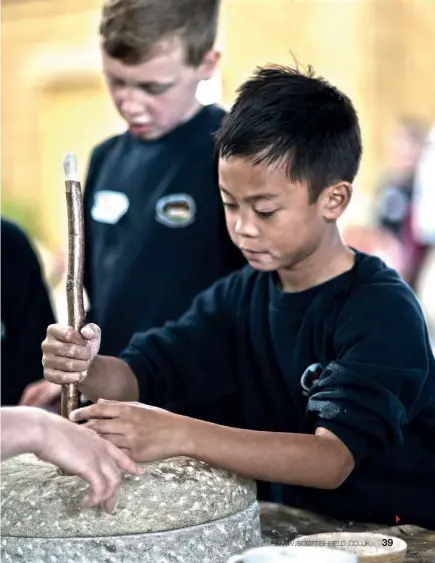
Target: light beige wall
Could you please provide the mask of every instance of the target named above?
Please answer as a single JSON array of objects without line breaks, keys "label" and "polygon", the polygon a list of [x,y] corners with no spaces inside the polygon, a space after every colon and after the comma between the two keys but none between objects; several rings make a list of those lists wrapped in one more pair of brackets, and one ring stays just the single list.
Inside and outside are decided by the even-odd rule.
[{"label": "light beige wall", "polygon": [[69,53],[71,58],[78,52],[92,52],[92,31],[95,15],[92,9],[83,11],[84,6],[98,3],[75,0],[69,3],[50,1],[28,2],[5,2],[2,11],[2,136],[3,159],[2,176],[5,193],[12,188],[16,195],[34,191],[33,185],[40,172],[39,146],[40,140],[38,118],[40,89],[56,77],[57,73],[63,70],[62,53]]},{"label": "light beige wall", "polygon": [[[236,88],[259,63],[292,63],[291,51],[303,64],[309,64],[352,97],[361,117],[365,147],[364,160],[358,180],[359,188],[370,195],[387,152],[385,140],[395,121],[403,113],[411,113],[430,120],[435,117],[435,82],[434,78],[435,44],[435,3],[423,0],[224,0],[220,27],[224,52],[222,63],[224,101],[229,104],[233,101]],[[65,235],[65,222],[61,155],[68,150],[76,151],[83,170],[89,149],[97,142],[120,129],[120,123],[109,101],[100,77],[97,37],[100,0],[4,0],[2,7],[2,199],[28,200],[35,208],[35,219],[43,224],[49,245],[59,246]]]},{"label": "light beige wall", "polygon": [[66,222],[62,161],[63,153],[73,150],[77,155],[83,178],[89,152],[94,144],[120,129],[120,122],[108,98],[101,78],[97,34],[100,1],[95,0],[41,0],[37,2],[17,1],[3,4],[2,39],[2,202],[13,199],[24,202],[35,210],[35,222],[39,223],[49,245],[59,247],[65,244]]}]

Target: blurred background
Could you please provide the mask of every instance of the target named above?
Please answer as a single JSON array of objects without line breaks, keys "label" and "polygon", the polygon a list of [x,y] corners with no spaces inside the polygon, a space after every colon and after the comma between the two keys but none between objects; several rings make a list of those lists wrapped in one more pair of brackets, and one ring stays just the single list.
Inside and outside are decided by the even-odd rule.
[{"label": "blurred background", "polygon": [[[222,0],[219,40],[223,54],[219,72],[213,80],[201,86],[197,94],[205,103],[217,101],[227,107],[231,105],[238,86],[259,65],[269,62],[291,64],[295,58],[303,65],[309,65],[352,98],[359,114],[363,133],[364,157],[355,186],[355,198],[341,227],[348,242],[361,249],[377,253],[399,270],[419,294],[431,324],[435,327],[435,270],[432,245],[417,240],[406,229],[409,205],[412,198],[414,173],[430,127],[435,120],[435,1],[429,0]],[[54,292],[55,307],[61,320],[65,319],[64,296],[65,257],[67,234],[62,160],[64,152],[73,151],[77,156],[83,181],[91,148],[108,136],[124,130],[111,104],[101,77],[97,32],[101,0],[2,0],[2,214],[19,222],[37,244],[49,282]]]}]

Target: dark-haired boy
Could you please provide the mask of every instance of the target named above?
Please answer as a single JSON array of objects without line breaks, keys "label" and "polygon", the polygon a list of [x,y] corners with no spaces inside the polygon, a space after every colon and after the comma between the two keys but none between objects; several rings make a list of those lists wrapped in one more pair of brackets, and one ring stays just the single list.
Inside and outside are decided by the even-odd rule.
[{"label": "dark-haired boy", "polygon": [[[264,482],[283,484],[284,502],[344,519],[393,523],[397,514],[403,522],[435,528],[432,502],[435,492],[435,362],[421,308],[409,287],[379,259],[345,247],[336,224],[350,200],[362,150],[358,118],[349,98],[314,74],[280,67],[264,68],[242,86],[237,100],[215,139],[219,153],[219,178],[229,234],[251,264],[205,291],[182,318],[159,329],[136,335],[119,358],[99,357],[100,329],[90,324],[80,334],[56,325],[49,327],[43,347],[46,378],[57,383],[80,381],[82,390],[94,401],[101,397],[124,402],[100,402],[72,414],[73,420],[89,420],[88,425],[122,448],[128,449],[135,460],[151,460],[179,455],[191,456]],[[129,402],[138,400],[161,408]]]}]

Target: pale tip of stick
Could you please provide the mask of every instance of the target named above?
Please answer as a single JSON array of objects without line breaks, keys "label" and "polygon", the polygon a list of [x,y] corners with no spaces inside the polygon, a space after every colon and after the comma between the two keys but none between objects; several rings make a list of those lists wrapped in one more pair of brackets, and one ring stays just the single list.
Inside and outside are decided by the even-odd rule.
[{"label": "pale tip of stick", "polygon": [[63,160],[63,164],[65,176],[65,180],[70,181],[79,181],[77,166],[77,159],[73,153],[66,153]]}]

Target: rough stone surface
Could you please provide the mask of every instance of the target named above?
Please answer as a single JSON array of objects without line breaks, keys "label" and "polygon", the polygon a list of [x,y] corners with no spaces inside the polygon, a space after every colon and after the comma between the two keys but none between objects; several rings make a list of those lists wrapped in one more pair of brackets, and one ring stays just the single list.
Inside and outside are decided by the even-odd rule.
[{"label": "rough stone surface", "polygon": [[81,503],[89,485],[80,478],[60,475],[55,467],[30,455],[26,455],[4,461],[1,467],[2,561],[34,563],[113,563],[156,563],[195,562],[224,563],[233,554],[262,544],[255,483],[189,458],[178,458],[142,465],[144,472],[141,476],[124,476],[117,507],[111,515],[96,509],[83,509]]},{"label": "rough stone surface", "polygon": [[258,517],[258,505],[256,501],[243,511],[210,523],[166,532],[120,536],[114,536],[90,538],[34,538],[2,537],[2,563],[164,563],[226,563],[231,556],[250,548],[262,545]]},{"label": "rough stone surface", "polygon": [[2,535],[28,537],[79,537],[130,534],[163,531],[186,527],[213,521],[238,512],[248,507],[256,498],[255,484],[225,471],[213,468],[204,463],[187,458],[178,458],[142,465],[144,472],[141,476],[124,476],[118,504],[113,514],[108,514],[96,509],[82,509],[81,504],[89,485],[80,478],[60,475],[55,467],[30,455],[9,459],[1,467],[1,489]]}]

